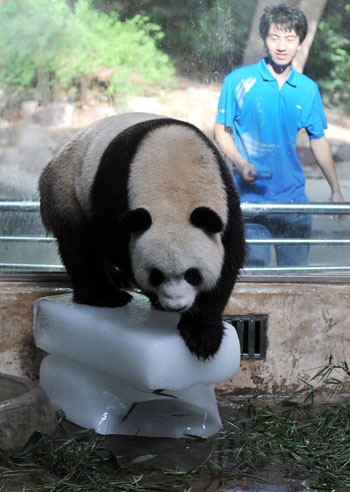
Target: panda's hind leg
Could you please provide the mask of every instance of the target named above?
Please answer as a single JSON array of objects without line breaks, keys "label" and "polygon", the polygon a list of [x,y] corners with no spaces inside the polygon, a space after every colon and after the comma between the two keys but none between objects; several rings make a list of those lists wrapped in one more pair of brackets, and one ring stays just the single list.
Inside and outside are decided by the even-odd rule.
[{"label": "panda's hind leg", "polygon": [[73,290],[73,298],[75,302],[94,306],[105,307],[117,307],[125,305],[132,299],[131,295],[120,289],[112,279],[110,274],[111,268],[106,261],[100,250],[99,246],[93,235],[86,229],[79,228],[79,234],[72,230],[68,231],[66,228],[63,234],[56,233],[60,255],[72,282]]}]

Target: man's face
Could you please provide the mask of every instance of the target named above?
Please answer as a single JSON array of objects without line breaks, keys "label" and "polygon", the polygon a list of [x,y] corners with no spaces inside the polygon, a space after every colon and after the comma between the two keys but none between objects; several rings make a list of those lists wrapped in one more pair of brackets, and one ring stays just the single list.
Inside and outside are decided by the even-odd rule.
[{"label": "man's face", "polygon": [[283,31],[274,24],[272,24],[267,35],[265,42],[266,46],[270,53],[274,62],[280,65],[285,65],[290,63],[293,59],[297,53],[300,48],[300,41],[299,37],[294,30],[288,31]]}]

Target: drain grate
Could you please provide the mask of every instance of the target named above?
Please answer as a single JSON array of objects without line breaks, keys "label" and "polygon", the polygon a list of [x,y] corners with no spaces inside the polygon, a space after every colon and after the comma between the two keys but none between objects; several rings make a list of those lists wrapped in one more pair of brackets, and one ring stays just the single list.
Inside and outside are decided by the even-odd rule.
[{"label": "drain grate", "polygon": [[235,327],[239,338],[241,349],[241,355],[242,359],[246,359],[255,360],[264,359],[266,354],[267,338],[267,315],[223,315],[223,320],[228,322]]}]

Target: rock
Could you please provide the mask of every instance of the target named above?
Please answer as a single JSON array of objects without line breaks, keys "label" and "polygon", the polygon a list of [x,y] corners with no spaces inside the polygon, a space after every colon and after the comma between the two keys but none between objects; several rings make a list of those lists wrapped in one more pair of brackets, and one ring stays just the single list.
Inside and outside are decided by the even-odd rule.
[{"label": "rock", "polygon": [[17,134],[16,130],[16,126],[8,123],[3,122],[0,126],[0,146],[4,147],[9,146],[14,146],[16,143]]},{"label": "rock", "polygon": [[74,109],[74,105],[69,103],[57,103],[48,105],[37,110],[30,115],[30,121],[35,124],[40,126],[49,127],[53,126],[61,128],[71,126]]},{"label": "rock", "polygon": [[339,161],[350,161],[350,143],[338,142],[332,142],[331,140],[331,148],[334,160]]},{"label": "rock", "polygon": [[39,105],[38,101],[34,100],[29,100],[27,101],[23,101],[21,105],[21,110],[24,117],[28,116],[32,114],[37,110]]}]

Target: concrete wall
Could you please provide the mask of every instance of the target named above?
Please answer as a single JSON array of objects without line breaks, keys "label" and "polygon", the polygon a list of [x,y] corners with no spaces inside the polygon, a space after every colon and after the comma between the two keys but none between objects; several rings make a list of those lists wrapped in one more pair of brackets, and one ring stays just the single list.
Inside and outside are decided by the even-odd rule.
[{"label": "concrete wall", "polygon": [[[241,393],[284,393],[292,391],[301,385],[300,378],[307,380],[327,363],[331,354],[335,362],[350,361],[350,283],[336,284],[300,283],[296,284],[278,283],[242,283],[237,284],[226,309],[227,314],[268,314],[266,361],[243,361],[241,370],[235,378],[221,384],[220,388],[226,391]],[[340,373],[340,379],[345,375]]]},{"label": "concrete wall", "polygon": [[[226,309],[227,314],[243,315],[250,314],[268,314],[267,338],[268,342],[266,360],[254,361],[242,361],[240,372],[233,379],[220,384],[218,388],[223,391],[244,394],[268,393],[281,394],[296,389],[300,384],[300,378],[307,379],[314,375],[318,369],[327,364],[330,355],[333,355],[334,361],[346,361],[350,364],[350,283],[343,283],[326,285],[319,283],[297,284],[275,283],[248,283],[240,282],[236,286]],[[34,300],[38,297],[67,292],[69,284],[2,281],[0,287],[0,372],[37,380],[39,366],[43,353],[34,346],[32,332],[32,308]]]}]

